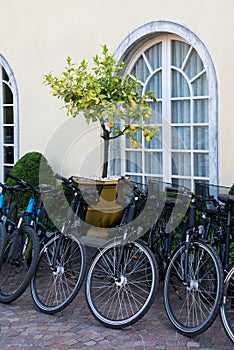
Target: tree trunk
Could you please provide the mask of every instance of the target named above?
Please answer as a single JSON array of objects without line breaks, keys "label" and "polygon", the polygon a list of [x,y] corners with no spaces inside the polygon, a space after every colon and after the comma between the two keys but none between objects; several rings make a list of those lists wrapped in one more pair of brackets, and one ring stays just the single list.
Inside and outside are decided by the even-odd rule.
[{"label": "tree trunk", "polygon": [[102,172],[102,176],[103,178],[107,177],[108,171],[109,152],[109,131],[106,130],[106,132],[104,132],[104,138],[103,136],[104,142],[103,159]]}]

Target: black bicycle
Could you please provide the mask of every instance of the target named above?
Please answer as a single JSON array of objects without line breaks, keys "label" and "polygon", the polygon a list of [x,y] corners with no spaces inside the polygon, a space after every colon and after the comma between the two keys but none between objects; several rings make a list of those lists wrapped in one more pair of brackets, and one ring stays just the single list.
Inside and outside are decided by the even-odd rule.
[{"label": "black bicycle", "polygon": [[225,330],[231,341],[234,342],[234,265],[230,258],[230,245],[232,241],[232,235],[231,228],[234,204],[234,196],[230,193],[232,192],[229,187],[203,183],[196,183],[196,189],[197,205],[200,212],[200,223],[199,227],[200,235],[211,244],[219,256],[225,276],[223,296],[220,311],[221,319]]},{"label": "black bicycle", "polygon": [[182,233],[179,244],[169,259],[169,263],[166,270],[164,286],[164,303],[166,312],[171,322],[176,328],[181,333],[188,336],[194,336],[203,332],[209,328],[217,316],[222,298],[224,276],[221,262],[217,253],[208,242],[203,239],[196,222],[197,200],[196,195],[185,190],[185,193],[191,197],[191,202],[188,214],[188,218]]},{"label": "black bicycle", "polygon": [[[66,189],[66,192],[70,191],[71,198],[66,218],[60,231],[56,232],[50,240],[46,242],[40,252],[35,272],[31,281],[31,292],[33,300],[41,312],[52,314],[61,311],[71,303],[79,291],[81,287],[85,274],[86,264],[86,256],[84,247],[77,235],[80,234],[82,220],[84,220],[87,208],[87,204],[84,200],[82,195],[73,178],[66,178],[56,174],[56,178],[62,182]],[[74,222],[77,224],[74,229]]]},{"label": "black bicycle", "polygon": [[218,194],[218,200],[225,204],[226,218],[225,241],[221,241],[220,253],[225,274],[223,297],[220,312],[222,323],[227,334],[232,342],[234,342],[234,261],[231,262],[229,254],[230,252],[230,245],[232,237],[231,228],[231,219],[233,214],[234,202],[234,196],[227,194]]},{"label": "black bicycle", "polygon": [[116,228],[116,237],[103,247],[99,249],[94,257],[87,274],[86,285],[86,296],[87,302],[92,313],[96,319],[107,327],[116,328],[123,328],[135,323],[146,314],[153,302],[159,281],[157,264],[154,256],[151,251],[143,241],[137,238],[142,234],[141,226],[137,225],[134,221],[141,211],[146,199],[146,194],[139,190],[137,185],[123,178],[118,182],[124,182],[128,189],[124,194],[128,202],[123,204],[124,212],[120,226]]},{"label": "black bicycle", "polygon": [[178,244],[178,237],[181,237],[177,233],[176,229],[177,227],[183,219],[189,205],[188,196],[184,193],[184,189],[183,187],[164,182],[154,179],[153,180],[149,179],[148,184],[149,191],[151,195],[150,199],[152,203],[155,213],[151,227],[146,236],[146,239],[149,247],[155,255],[159,270],[160,280],[164,280],[166,272],[173,250]]}]

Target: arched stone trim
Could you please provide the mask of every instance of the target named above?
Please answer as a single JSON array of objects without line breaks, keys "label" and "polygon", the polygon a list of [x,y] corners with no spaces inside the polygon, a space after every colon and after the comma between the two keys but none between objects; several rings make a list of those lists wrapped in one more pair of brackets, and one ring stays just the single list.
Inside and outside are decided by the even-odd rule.
[{"label": "arched stone trim", "polygon": [[[215,66],[210,53],[204,43],[197,34],[185,25],[166,19],[160,19],[146,23],[140,26],[128,34],[120,44],[116,50],[115,55],[118,60],[128,63],[141,46],[152,38],[164,34],[176,34],[193,46],[198,53],[202,60],[207,74],[209,86],[209,97],[210,95],[209,107],[210,125],[212,126],[210,129],[209,148],[210,154],[209,170],[210,172],[209,176],[211,184],[219,184],[220,167],[219,154],[220,141],[219,124],[219,104],[218,81]],[[114,159],[114,152],[112,156]]]}]

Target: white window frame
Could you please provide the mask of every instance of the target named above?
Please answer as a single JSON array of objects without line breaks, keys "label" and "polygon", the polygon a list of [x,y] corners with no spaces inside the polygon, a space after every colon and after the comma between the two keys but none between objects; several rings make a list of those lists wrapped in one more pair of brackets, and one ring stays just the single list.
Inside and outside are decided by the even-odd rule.
[{"label": "white window frame", "polygon": [[[14,144],[10,145],[14,147],[14,163],[19,159],[19,95],[16,80],[13,72],[9,64],[5,58],[0,54],[0,67],[5,69],[6,74],[8,75],[9,81],[8,85],[12,91],[13,99],[13,113],[14,123],[9,125],[14,127]],[[3,139],[4,141],[3,128],[4,127],[3,120],[3,111],[2,80],[2,69],[1,68],[0,78],[0,85],[1,83],[0,92],[0,138],[1,142],[0,147],[0,181],[4,183],[4,165],[7,166],[7,164],[4,164],[4,146]]]}]

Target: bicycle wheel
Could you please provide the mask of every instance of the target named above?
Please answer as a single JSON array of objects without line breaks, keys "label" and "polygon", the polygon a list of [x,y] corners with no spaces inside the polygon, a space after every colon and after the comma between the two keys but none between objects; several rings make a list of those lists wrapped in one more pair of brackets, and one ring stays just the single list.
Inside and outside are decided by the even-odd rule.
[{"label": "bicycle wheel", "polygon": [[152,249],[155,254],[163,255],[164,254],[165,244],[165,232],[166,222],[164,218],[163,217],[159,217],[154,225],[152,229],[152,238],[151,236],[152,244]]},{"label": "bicycle wheel", "polygon": [[35,231],[30,227],[26,225],[22,225],[22,227],[13,234],[13,239],[7,242],[5,247],[4,254],[4,260],[1,266],[0,275],[0,303],[9,303],[17,299],[26,289],[30,282],[30,280],[35,271],[36,266],[39,253],[39,244],[38,237]]},{"label": "bicycle wheel", "polygon": [[224,282],[224,286],[223,301],[220,310],[220,312],[222,323],[226,332],[226,333],[232,342],[234,342],[234,266],[233,264],[227,275]]},{"label": "bicycle wheel", "polygon": [[185,245],[181,246],[173,255],[170,262],[165,276],[164,293],[164,301],[166,312],[170,320],[180,333],[189,336],[195,336],[205,331],[213,322],[218,312],[222,296],[223,286],[223,269],[219,257],[213,248],[209,245],[201,241],[195,241],[190,244],[188,251],[187,272],[187,283],[185,283],[184,273],[185,269]]},{"label": "bicycle wheel", "polygon": [[121,272],[117,278],[117,267],[119,254],[122,247],[120,238],[110,243],[97,253],[88,271],[86,282],[86,298],[90,309],[96,319],[106,326],[112,328],[124,328],[138,321],[149,309],[153,302],[158,284],[158,271],[156,261],[151,251],[142,241],[138,240],[125,244],[123,248],[123,253],[118,271]]},{"label": "bicycle wheel", "polygon": [[10,205],[9,211],[7,215],[7,219],[5,223],[6,231],[8,234],[12,234],[16,226],[17,221],[18,217],[18,208],[17,203],[13,202]]},{"label": "bicycle wheel", "polygon": [[7,238],[6,230],[3,224],[3,223],[0,222],[0,269],[4,259],[4,252],[6,244]]},{"label": "bicycle wheel", "polygon": [[215,249],[219,256],[221,260],[222,261],[223,261],[225,252],[225,230],[219,225],[215,222],[211,222],[211,223],[206,233],[206,237],[205,237],[213,248]]},{"label": "bicycle wheel", "polygon": [[62,310],[71,303],[77,294],[82,284],[85,274],[86,256],[84,247],[78,239],[70,234],[65,234],[61,237],[57,234],[45,244],[40,253],[36,271],[31,281],[31,293],[34,301],[39,310],[45,313],[51,314]]}]

